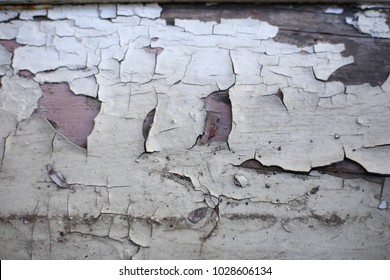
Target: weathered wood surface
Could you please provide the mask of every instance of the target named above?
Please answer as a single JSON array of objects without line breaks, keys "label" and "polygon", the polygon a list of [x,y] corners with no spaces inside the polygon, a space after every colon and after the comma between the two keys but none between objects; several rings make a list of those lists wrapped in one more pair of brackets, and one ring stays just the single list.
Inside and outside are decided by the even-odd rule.
[{"label": "weathered wood surface", "polygon": [[[333,4],[352,3],[363,3],[365,4],[370,2],[365,0],[300,0],[237,0],[212,0],[214,1],[196,0],[144,0],[140,1],[136,0],[76,0],[0,0],[0,5],[18,4],[22,5],[41,4],[94,4],[127,3],[188,3],[192,4],[198,2],[202,3],[208,2],[212,4],[224,2],[225,3],[231,2],[236,3],[300,3],[329,3]],[[386,3],[390,2],[389,0],[376,0],[371,2],[380,3]]]},{"label": "weathered wood surface", "polygon": [[[390,213],[385,204],[389,202],[390,152],[390,65],[389,32],[385,20],[390,15],[387,9],[363,11],[354,7],[344,7],[341,14],[325,13],[327,6],[286,6],[226,5],[210,6],[147,5],[57,6],[47,10],[8,11],[0,13],[0,157],[0,259],[169,259],[309,259],[387,259],[390,254]],[[82,96],[80,110],[99,111],[85,149],[66,132],[68,113],[64,115],[60,104],[39,106],[57,100],[75,100]],[[55,172],[62,173],[69,188],[60,188],[50,179]],[[52,164],[55,168],[48,173],[47,164]],[[89,97],[96,100],[84,106]],[[53,118],[62,130],[53,126]],[[82,117],[75,109],[74,118]]]}]

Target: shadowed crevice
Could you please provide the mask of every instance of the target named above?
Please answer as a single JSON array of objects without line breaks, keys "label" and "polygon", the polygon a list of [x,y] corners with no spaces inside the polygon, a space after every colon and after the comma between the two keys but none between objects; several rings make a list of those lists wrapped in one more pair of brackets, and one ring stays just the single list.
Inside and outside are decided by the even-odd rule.
[{"label": "shadowed crevice", "polygon": [[148,113],[144,120],[142,128],[142,132],[144,140],[144,151],[146,154],[147,150],[146,147],[146,143],[148,139],[149,133],[153,124],[156,111],[156,109],[154,108]]},{"label": "shadowed crevice", "polygon": [[254,169],[262,173],[290,173],[300,175],[310,175],[311,171],[316,171],[322,174],[326,174],[337,177],[345,179],[362,179],[366,181],[378,184],[383,184],[384,180],[386,176],[374,173],[369,172],[360,164],[352,160],[345,158],[344,160],[324,166],[312,168],[309,172],[305,172],[285,170],[278,166],[265,166],[259,161],[255,159],[249,159],[241,163],[238,167],[252,169]]}]

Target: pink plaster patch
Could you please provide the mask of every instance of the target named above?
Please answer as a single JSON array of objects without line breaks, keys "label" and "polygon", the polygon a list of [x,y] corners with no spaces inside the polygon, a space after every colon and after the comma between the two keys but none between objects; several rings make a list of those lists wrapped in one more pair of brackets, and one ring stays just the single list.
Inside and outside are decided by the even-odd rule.
[{"label": "pink plaster patch", "polygon": [[227,141],[232,128],[232,111],[231,104],[228,93],[228,89],[224,91],[220,91],[214,92],[204,99],[206,112],[206,118],[205,122],[204,133],[200,140],[201,144],[205,144],[210,141],[214,141],[225,142]]},{"label": "pink plaster patch", "polygon": [[80,147],[87,148],[87,139],[94,127],[94,119],[100,111],[100,101],[93,98],[82,95],[75,95],[70,89],[68,83],[47,83],[41,85],[41,87],[43,94],[38,103],[38,113],[46,117],[53,125],[58,132],[65,136],[69,140]]},{"label": "pink plaster patch", "polygon": [[0,45],[2,45],[6,50],[10,52],[14,52],[15,49],[19,47],[24,46],[16,42],[16,40],[0,40]]},{"label": "pink plaster patch", "polygon": [[145,51],[145,52],[158,55],[164,50],[163,48],[159,47],[153,48],[148,46],[143,48]]}]

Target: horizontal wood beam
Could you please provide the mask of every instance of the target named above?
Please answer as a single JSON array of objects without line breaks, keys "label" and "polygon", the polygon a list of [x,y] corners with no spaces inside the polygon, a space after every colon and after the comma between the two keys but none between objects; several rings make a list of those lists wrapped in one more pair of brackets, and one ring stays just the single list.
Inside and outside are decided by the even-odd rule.
[{"label": "horizontal wood beam", "polygon": [[278,3],[308,3],[312,4],[317,3],[340,4],[347,3],[389,3],[390,5],[390,0],[377,0],[373,1],[365,0],[303,0],[156,0],[102,0],[0,0],[0,5],[28,5],[51,4],[88,4],[121,3],[175,3],[216,3]]}]

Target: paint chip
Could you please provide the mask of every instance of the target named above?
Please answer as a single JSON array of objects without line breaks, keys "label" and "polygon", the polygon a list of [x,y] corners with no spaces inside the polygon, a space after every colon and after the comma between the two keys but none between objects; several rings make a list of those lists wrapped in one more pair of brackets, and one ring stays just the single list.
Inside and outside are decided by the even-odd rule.
[{"label": "paint chip", "polygon": [[379,205],[378,208],[381,210],[386,210],[388,207],[388,205],[386,201],[384,200],[382,200]]},{"label": "paint chip", "polygon": [[344,10],[342,8],[336,7],[328,7],[324,12],[328,14],[334,14],[338,15],[343,13]]},{"label": "paint chip", "polygon": [[249,186],[249,182],[247,178],[245,176],[236,174],[234,176],[234,181],[235,185],[243,188]]},{"label": "paint chip", "polygon": [[58,187],[63,188],[68,188],[68,185],[64,176],[59,172],[55,170],[54,169],[53,165],[49,164],[46,167],[50,178]]}]

